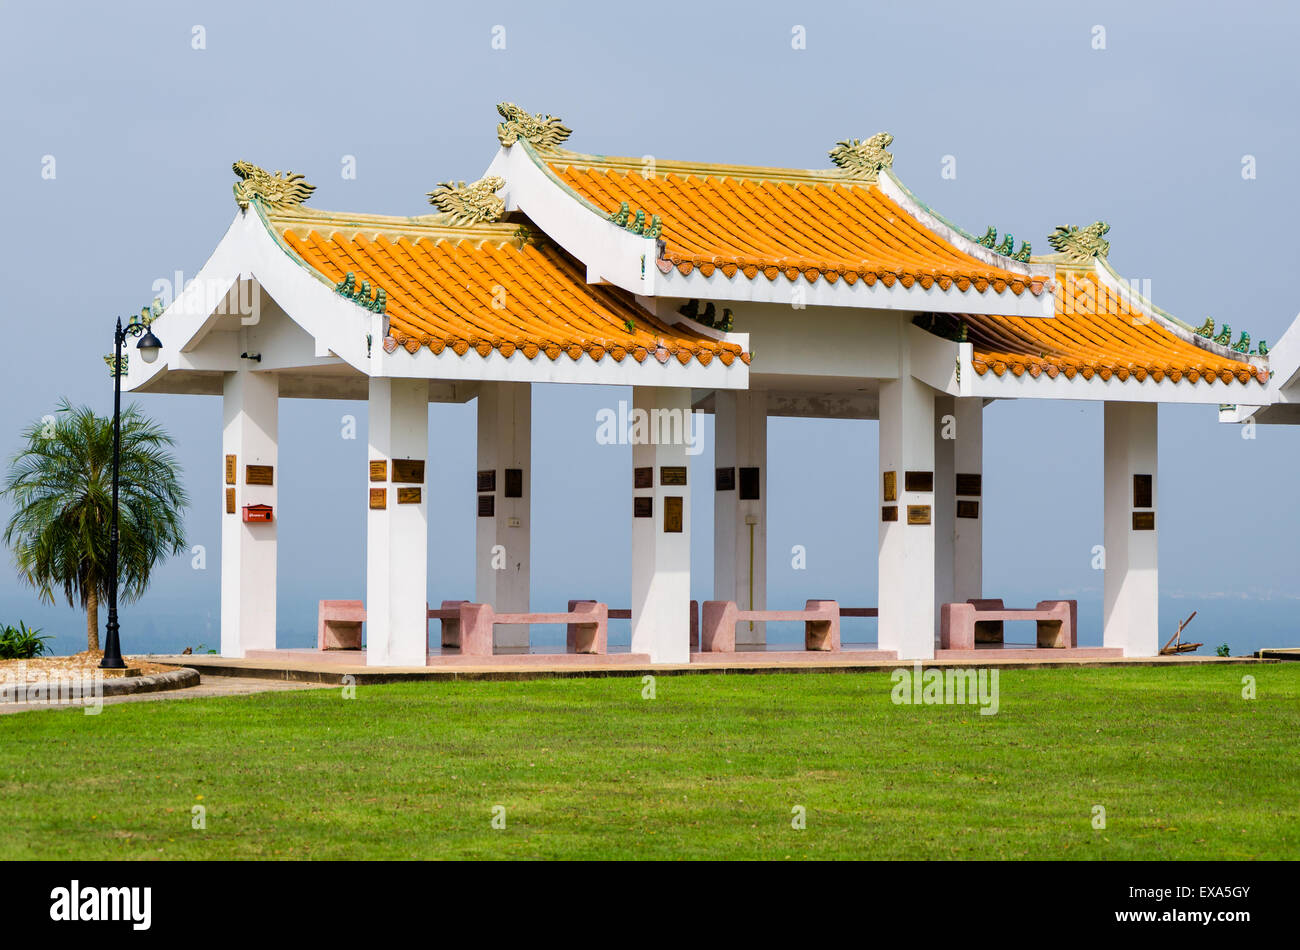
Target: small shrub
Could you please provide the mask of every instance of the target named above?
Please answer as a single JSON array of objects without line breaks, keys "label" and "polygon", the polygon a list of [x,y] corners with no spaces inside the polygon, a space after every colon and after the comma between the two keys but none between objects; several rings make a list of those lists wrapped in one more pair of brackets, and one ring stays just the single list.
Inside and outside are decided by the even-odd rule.
[{"label": "small shrub", "polygon": [[5,625],[0,629],[0,659],[29,659],[48,654],[49,650],[46,643],[52,637],[40,636],[40,630],[27,628],[21,620],[17,626]]},{"label": "small shrub", "polygon": [[1229,645],[1225,643],[1219,646],[1216,651],[1219,657],[1228,657],[1231,655]]}]

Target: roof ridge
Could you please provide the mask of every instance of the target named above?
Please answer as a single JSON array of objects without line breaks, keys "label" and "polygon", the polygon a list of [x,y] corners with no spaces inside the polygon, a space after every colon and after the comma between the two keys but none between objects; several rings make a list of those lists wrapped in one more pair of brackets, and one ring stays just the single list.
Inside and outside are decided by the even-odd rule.
[{"label": "roof ridge", "polygon": [[552,149],[539,156],[542,161],[559,166],[570,164],[600,165],[610,168],[644,173],[647,165],[653,166],[655,174],[679,173],[688,176],[814,182],[824,184],[838,184],[861,187],[870,187],[876,183],[852,175],[839,168],[801,169],[776,166],[763,166],[625,156],[615,156],[577,152],[565,149]]},{"label": "roof ridge", "polygon": [[[471,224],[451,224],[452,213],[442,212],[417,216],[386,215],[370,213],[336,212],[299,207],[291,210],[265,209],[265,217],[273,228],[297,230],[322,226],[328,226],[343,230],[371,231],[452,240],[490,240],[505,243],[519,242],[521,229],[527,226],[517,221],[479,222]],[[528,228],[528,243],[536,243],[543,237],[534,229]]]}]

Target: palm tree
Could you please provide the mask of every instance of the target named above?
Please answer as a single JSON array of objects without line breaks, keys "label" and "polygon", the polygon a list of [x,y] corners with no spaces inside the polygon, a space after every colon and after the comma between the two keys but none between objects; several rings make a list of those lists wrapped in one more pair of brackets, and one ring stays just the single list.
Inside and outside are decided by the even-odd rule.
[{"label": "palm tree", "polygon": [[[113,441],[113,419],[97,416],[90,407],[73,407],[64,399],[55,417],[33,423],[22,434],[28,445],[12,459],[1,493],[15,504],[3,538],[13,549],[18,575],[37,589],[42,599],[53,604],[57,586],[72,607],[79,603],[86,611],[88,650],[99,650],[98,605],[111,594],[110,536]],[[168,450],[174,439],[132,405],[121,413],[119,503],[119,596],[128,602],[138,599],[147,588],[151,570],[167,557],[186,551],[182,516],[188,500],[178,478],[178,464]]]}]

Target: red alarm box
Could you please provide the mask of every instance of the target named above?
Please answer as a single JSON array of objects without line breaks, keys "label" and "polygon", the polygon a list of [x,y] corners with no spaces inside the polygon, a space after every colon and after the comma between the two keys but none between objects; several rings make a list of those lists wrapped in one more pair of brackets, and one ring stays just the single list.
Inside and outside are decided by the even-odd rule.
[{"label": "red alarm box", "polygon": [[273,506],[262,504],[243,505],[243,521],[247,523],[250,522],[273,522]]}]

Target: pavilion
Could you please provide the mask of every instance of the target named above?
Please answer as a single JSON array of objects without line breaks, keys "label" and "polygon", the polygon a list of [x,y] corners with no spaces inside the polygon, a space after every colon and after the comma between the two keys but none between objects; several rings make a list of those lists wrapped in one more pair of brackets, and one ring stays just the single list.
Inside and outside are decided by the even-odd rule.
[{"label": "pavilion", "polygon": [[[497,154],[476,183],[446,181],[428,195],[435,213],[406,217],[319,211],[303,205],[314,189],[302,177],[235,163],[237,216],[196,278],[151,320],[164,348],[156,363],[129,360],[123,386],[132,391],[221,395],[224,406],[221,653],[231,658],[276,648],[278,399],[366,399],[369,406],[367,525],[366,663],[423,667],[428,657],[428,498],[423,490],[429,403],[478,401],[477,602],[507,613],[529,611],[532,384],[628,385],[652,432],[632,446],[637,479],[629,488],[632,652],[659,664],[692,662],[689,628],[691,508],[683,427],[693,409],[716,414],[715,597],[755,611],[766,608],[767,418],[773,416],[879,419],[879,474],[870,506],[878,512],[878,650],[902,660],[934,658],[941,605],[982,598],[982,414],[997,399],[1097,400],[1104,407],[1104,645],[1112,654],[1143,658],[1159,652],[1157,404],[1206,403],[1230,420],[1295,421],[1300,415],[1300,342],[1294,329],[1276,350],[1177,321],[1138,294],[1107,264],[1106,224],[1057,228],[1046,256],[991,229],[977,238],[928,208],[893,175],[888,133],[836,143],[828,170],[792,170],[588,155],[563,148],[571,132],[557,119],[501,104]],[[499,648],[527,648],[528,625],[507,623],[494,630]],[[764,624],[740,625],[738,644],[762,644]],[[1284,355],[1289,374],[1270,373]],[[509,551],[504,570],[492,554]]]}]

